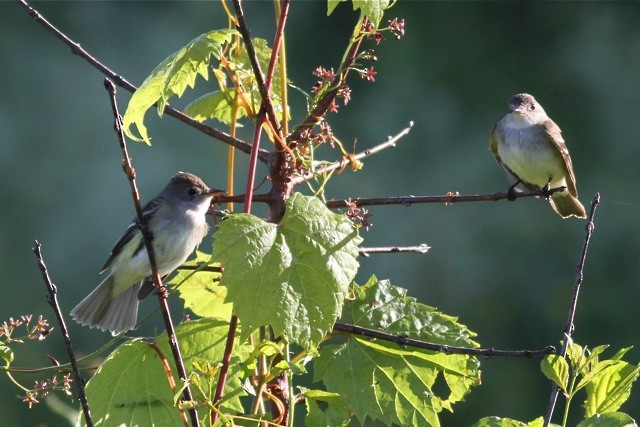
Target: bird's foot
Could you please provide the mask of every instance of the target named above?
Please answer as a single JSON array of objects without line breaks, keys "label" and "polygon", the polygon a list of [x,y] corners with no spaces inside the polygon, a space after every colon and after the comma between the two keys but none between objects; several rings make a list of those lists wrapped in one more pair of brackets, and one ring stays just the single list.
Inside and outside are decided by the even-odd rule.
[{"label": "bird's foot", "polygon": [[540,190],[541,196],[545,198],[545,200],[549,200],[552,194],[550,190],[551,188],[550,186],[550,182],[548,182],[545,186],[541,187]]},{"label": "bird's foot", "polygon": [[507,200],[511,201],[515,201],[517,198],[517,193],[515,189],[518,183],[515,184],[509,187],[507,194]]}]

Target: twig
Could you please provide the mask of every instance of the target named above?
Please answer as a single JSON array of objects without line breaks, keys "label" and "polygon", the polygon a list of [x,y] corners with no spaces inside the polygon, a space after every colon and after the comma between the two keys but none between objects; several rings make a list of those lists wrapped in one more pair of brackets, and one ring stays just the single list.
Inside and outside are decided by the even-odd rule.
[{"label": "twig", "polygon": [[388,137],[387,141],[376,146],[359,153],[355,155],[346,157],[340,160],[318,168],[313,171],[308,171],[300,176],[296,176],[292,178],[292,185],[296,185],[308,181],[314,177],[325,174],[337,169],[342,169],[354,161],[368,157],[386,149],[396,147],[396,142],[409,133],[414,124],[412,120],[406,127],[393,137]]},{"label": "twig", "polygon": [[392,253],[411,252],[418,253],[422,254],[427,253],[430,248],[427,244],[422,243],[422,244],[415,246],[409,246],[401,247],[403,246],[380,247],[368,247],[370,248],[361,247],[358,249],[359,255],[366,257],[372,254],[387,253]]},{"label": "twig", "polygon": [[[116,88],[113,82],[107,78],[104,83],[109,94],[115,121],[114,126],[119,142],[123,157],[123,169],[127,177],[130,184],[133,200],[137,216],[137,221],[143,236],[143,241],[148,254],[154,284],[158,289],[158,295],[159,303],[164,320],[168,337],[168,341],[174,357],[178,373],[185,386],[183,393],[184,400],[189,402],[193,400],[189,386],[186,371],[175,333],[174,327],[169,310],[168,303],[168,293],[159,275],[154,250],[152,243],[153,238],[144,217],[140,202],[140,198],[135,179],[135,171],[132,165],[127,149],[123,130],[121,117],[118,111],[116,99]],[[192,426],[200,426],[196,409],[193,408],[189,410]]]},{"label": "twig", "polygon": [[395,343],[402,347],[414,347],[438,352],[448,354],[462,354],[475,356],[488,357],[496,356],[503,357],[523,357],[528,358],[556,353],[556,349],[552,346],[548,346],[544,349],[536,350],[498,350],[491,348],[486,349],[478,348],[470,348],[438,344],[410,338],[405,335],[397,335],[350,324],[339,323],[335,323],[333,330],[364,336],[370,338],[374,338]]},{"label": "twig", "polygon": [[262,100],[262,105],[265,109],[271,124],[278,134],[281,140],[283,137],[280,125],[276,115],[269,91],[275,66],[275,59],[277,56],[277,51],[280,46],[279,40],[281,39],[287,15],[288,1],[284,8],[278,23],[278,27],[269,66],[269,71],[270,75],[268,75],[266,81],[261,69],[253,43],[250,36],[250,32],[246,24],[242,7],[239,0],[233,0],[234,7],[236,12],[236,18],[238,23],[237,28],[241,35],[244,42]]},{"label": "twig", "polygon": [[[111,80],[117,85],[132,93],[136,91],[137,87],[129,82],[123,77],[113,71],[94,57],[76,42],[75,42],[46,19],[25,0],[18,0],[19,3],[35,21],[41,24],[59,39],[69,46],[72,53],[84,59],[91,65]],[[248,143],[229,135],[224,132],[200,122],[194,119],[182,112],[167,105],[163,111],[168,115],[175,118],[205,134],[233,146],[246,153],[250,153],[251,147]],[[258,155],[259,161],[266,162],[268,152],[265,150],[261,150]]]},{"label": "twig", "polygon": [[400,204],[406,206],[410,206],[417,203],[444,203],[448,205],[461,202],[477,202],[488,201],[509,200],[510,197],[518,198],[548,196],[556,192],[562,191],[566,188],[563,186],[547,190],[545,189],[540,189],[528,192],[515,193],[512,195],[506,192],[500,192],[489,194],[461,195],[456,193],[450,193],[445,195],[435,196],[398,196],[382,198],[362,198],[339,200],[331,200],[326,202],[327,207],[332,208],[338,208],[354,206],[389,205],[395,205]]},{"label": "twig", "polygon": [[79,371],[71,339],[64,320],[57,298],[57,288],[51,280],[46,266],[41,253],[41,244],[36,240],[32,249],[37,259],[39,268],[42,274],[43,279],[48,292],[46,300],[53,309],[56,315],[70,360],[76,382],[78,395],[81,405],[87,427],[93,427],[93,422],[89,406],[86,398],[85,389],[85,381]]},{"label": "twig", "polygon": [[[591,207],[588,221],[585,227],[585,236],[582,250],[576,271],[576,276],[574,284],[574,289],[567,322],[564,329],[563,345],[559,356],[563,358],[566,356],[568,345],[572,334],[574,330],[574,320],[579,292],[583,281],[583,271],[590,240],[595,227],[594,222],[594,217],[596,209],[600,201],[600,194],[596,192],[591,202]],[[559,387],[553,382],[552,390],[546,414],[544,420],[544,426],[547,427],[551,420],[559,392]]]}]

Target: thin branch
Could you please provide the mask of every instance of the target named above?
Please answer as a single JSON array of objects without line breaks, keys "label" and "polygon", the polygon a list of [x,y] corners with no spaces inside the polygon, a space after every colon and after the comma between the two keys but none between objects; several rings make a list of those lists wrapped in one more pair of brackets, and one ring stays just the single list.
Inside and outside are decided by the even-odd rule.
[{"label": "thin branch", "polygon": [[[265,108],[267,116],[272,126],[278,134],[282,141],[283,136],[269,92],[270,86],[275,65],[275,58],[281,43],[274,44],[269,68],[271,73],[268,79],[269,85],[265,82],[265,78],[262,72],[253,43],[250,36],[250,32],[246,24],[243,11],[242,6],[239,0],[233,0],[233,4],[236,12],[236,16],[238,24],[237,29],[240,33],[244,42],[253,71],[262,100],[262,106]],[[287,15],[286,12],[280,17],[277,34],[282,34]],[[288,7],[282,10],[288,10]]]},{"label": "thin branch", "polygon": [[316,168],[314,171],[308,171],[302,175],[293,177],[291,181],[294,186],[304,182],[308,181],[316,176],[322,175],[333,171],[337,169],[341,169],[354,162],[378,153],[389,148],[395,148],[397,142],[403,137],[409,133],[414,124],[412,120],[406,127],[393,137],[388,137],[387,141],[357,154],[352,156],[345,156],[342,160],[334,162],[324,166]]},{"label": "thin branch", "polygon": [[410,338],[405,335],[397,335],[350,324],[339,323],[335,323],[333,330],[382,340],[386,341],[393,342],[402,347],[412,347],[439,352],[446,354],[462,354],[474,356],[489,357],[495,356],[504,357],[523,357],[528,358],[556,353],[556,349],[552,346],[537,350],[499,350],[491,348],[486,349],[478,348],[470,348],[438,344]]},{"label": "thin branch", "polygon": [[[69,46],[72,53],[84,59],[91,65],[111,80],[117,85],[132,93],[136,91],[137,87],[99,61],[77,43],[75,42],[46,19],[25,0],[18,0],[18,2],[34,20],[42,25],[59,39]],[[177,119],[191,127],[205,134],[237,148],[246,153],[250,153],[251,147],[248,143],[227,134],[217,129],[200,122],[192,118],[181,111],[166,105],[164,112],[168,115]],[[267,162],[267,150],[261,150],[257,157],[263,162]]]},{"label": "thin branch", "polygon": [[[116,98],[116,87],[112,81],[105,79],[105,87],[109,93],[115,122],[114,126],[123,156],[123,169],[130,184],[134,204],[137,215],[137,221],[143,236],[143,241],[148,254],[154,284],[158,289],[158,299],[165,323],[169,345],[172,351],[178,373],[185,386],[183,393],[184,401],[193,401],[183,360],[178,344],[168,305],[168,293],[159,275],[154,250],[152,243],[153,238],[143,214],[140,202],[140,198],[135,179],[135,172],[128,154],[124,133],[122,127],[122,120],[118,110]],[[189,412],[192,425],[196,427],[200,425],[196,408],[190,408]]]},{"label": "thin branch", "polygon": [[359,255],[366,257],[370,256],[371,254],[388,253],[393,253],[410,252],[423,254],[427,253],[430,248],[427,244],[423,243],[416,246],[409,246],[401,247],[403,246],[380,247],[361,247],[358,249]]},{"label": "thin branch", "polygon": [[37,259],[39,268],[42,274],[43,279],[48,292],[46,300],[53,309],[57,318],[73,371],[77,387],[78,396],[80,401],[85,421],[88,427],[93,427],[93,422],[90,411],[85,392],[85,381],[79,371],[71,339],[64,320],[57,298],[57,288],[51,280],[46,266],[41,253],[41,245],[36,239],[33,251]]},{"label": "thin branch", "polygon": [[[594,222],[594,217],[596,209],[600,201],[600,194],[597,192],[591,202],[591,207],[588,221],[585,227],[585,235],[584,242],[579,261],[577,266],[571,305],[570,304],[568,319],[563,332],[563,345],[559,356],[563,358],[566,356],[567,350],[571,336],[574,330],[574,320],[577,304],[579,292],[583,281],[583,272],[590,240],[595,227]],[[552,390],[546,414],[544,420],[544,426],[547,427],[551,420],[559,392],[559,387],[553,382]]]},{"label": "thin branch", "polygon": [[547,197],[566,188],[562,186],[548,190],[544,189],[538,189],[533,191],[510,194],[507,192],[500,192],[488,194],[465,195],[461,195],[457,193],[449,193],[445,195],[435,196],[398,196],[382,198],[362,198],[339,200],[331,200],[326,203],[327,207],[332,208],[338,208],[354,206],[389,205],[399,205],[410,206],[417,203],[444,203],[447,205],[463,202],[476,202],[506,200],[529,197]]}]

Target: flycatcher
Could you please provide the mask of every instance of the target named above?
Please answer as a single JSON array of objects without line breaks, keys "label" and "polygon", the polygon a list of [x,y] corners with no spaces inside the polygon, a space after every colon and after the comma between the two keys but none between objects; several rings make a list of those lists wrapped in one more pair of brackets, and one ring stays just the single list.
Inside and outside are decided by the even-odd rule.
[{"label": "flycatcher", "polygon": [[491,133],[489,147],[511,184],[510,193],[516,191],[556,188],[562,186],[566,187],[565,191],[553,193],[549,200],[553,210],[563,218],[573,217],[586,218],[585,209],[578,199],[575,177],[569,152],[562,137],[560,128],[549,118],[543,108],[530,94],[516,94],[511,98],[507,115],[495,125]]},{"label": "flycatcher", "polygon": [[[112,249],[111,254],[100,273],[111,267],[109,274],[96,289],[92,292],[71,311],[71,316],[80,324],[109,331],[114,335],[133,329],[136,323],[138,304],[153,288],[149,259],[138,221],[134,219]],[[208,229],[205,216],[215,195],[223,194],[225,191],[209,189],[201,179],[190,173],[181,172],[173,176],[162,192],[143,207],[143,213],[153,237],[152,242],[159,274],[162,277],[169,274],[183,263],[199,244],[207,233]]]}]

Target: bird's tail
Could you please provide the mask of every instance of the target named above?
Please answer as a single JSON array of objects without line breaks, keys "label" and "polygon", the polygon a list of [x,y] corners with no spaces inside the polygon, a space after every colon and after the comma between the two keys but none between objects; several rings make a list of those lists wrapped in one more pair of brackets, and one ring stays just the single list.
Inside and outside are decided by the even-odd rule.
[{"label": "bird's tail", "polygon": [[563,192],[561,193],[554,193],[549,200],[551,205],[555,212],[559,214],[563,218],[567,218],[573,216],[580,218],[586,218],[586,212],[584,207],[577,198],[567,192]]},{"label": "bird's tail", "polygon": [[134,329],[136,321],[138,306],[138,300],[137,296],[141,283],[133,286],[117,296],[113,297],[114,279],[110,274],[102,283],[85,298],[71,311],[71,317],[79,323],[92,328],[96,327],[104,331],[108,330],[115,336],[122,332]]}]

